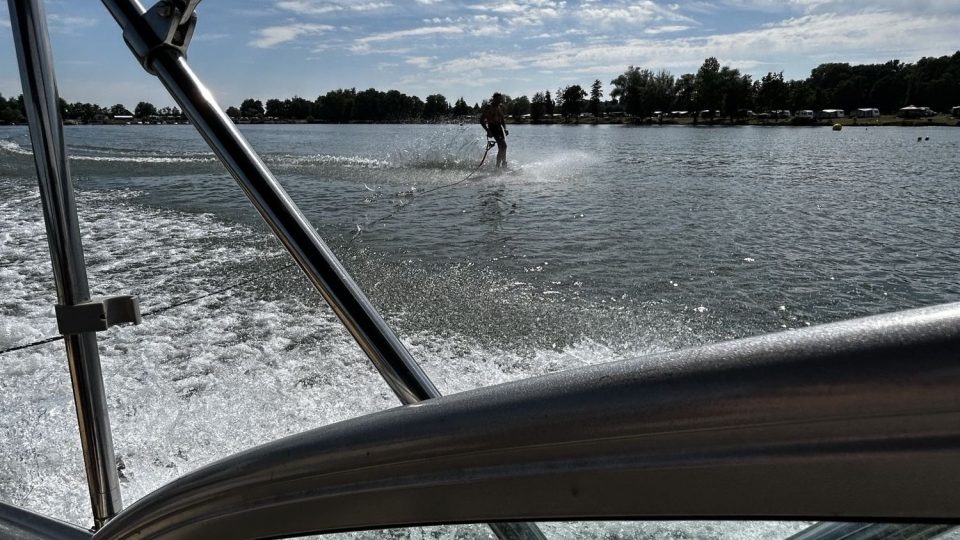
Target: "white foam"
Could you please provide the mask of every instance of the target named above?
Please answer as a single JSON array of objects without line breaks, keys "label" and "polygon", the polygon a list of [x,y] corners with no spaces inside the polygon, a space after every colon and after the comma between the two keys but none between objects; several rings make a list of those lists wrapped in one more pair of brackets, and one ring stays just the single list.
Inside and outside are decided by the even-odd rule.
[{"label": "white foam", "polygon": [[178,157],[156,156],[145,155],[137,156],[100,156],[70,155],[70,160],[81,161],[108,162],[129,163],[199,163],[214,162],[218,160],[213,157]]},{"label": "white foam", "polygon": [[11,140],[5,139],[0,139],[0,151],[6,152],[14,154],[25,155],[32,155],[32,151],[28,149],[24,148],[16,142]]},{"label": "white foam", "polygon": [[[76,161],[111,162],[126,163],[150,163],[154,164],[165,163],[201,163],[218,161],[210,154],[182,155],[155,155],[139,153],[125,153],[121,151],[107,151],[99,150],[109,155],[87,155],[81,152],[87,151],[82,148],[68,152],[69,159]],[[7,139],[0,139],[0,151],[18,155],[33,155],[32,150],[25,148],[15,141]]]},{"label": "white foam", "polygon": [[285,165],[299,165],[308,164],[335,165],[347,168],[380,169],[390,168],[392,165],[389,161],[360,156],[347,156],[320,154],[303,156],[297,155],[269,156],[266,159],[270,162]]}]

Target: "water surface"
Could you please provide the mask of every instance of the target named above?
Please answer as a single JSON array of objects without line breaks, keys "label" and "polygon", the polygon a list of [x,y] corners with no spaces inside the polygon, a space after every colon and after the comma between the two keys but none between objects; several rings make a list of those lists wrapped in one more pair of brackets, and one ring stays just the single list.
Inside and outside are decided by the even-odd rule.
[{"label": "water surface", "polygon": [[[960,299],[960,252],[955,233],[960,227],[960,130],[945,128],[849,129],[574,126],[514,126],[508,140],[512,172],[497,176],[489,163],[476,171],[484,146],[477,126],[264,126],[243,126],[244,133],[444,393],[659,351]],[[321,300],[294,270],[233,181],[189,126],[82,126],[66,128],[94,294],[137,294],[146,313],[240,283],[228,290],[146,318],[143,325],[102,333],[101,348],[117,451],[124,463],[123,495],[128,502],[206,462],[278,437],[396,405],[396,400]],[[56,343],[4,355],[0,372],[0,499],[85,524],[88,507],[62,344]],[[28,137],[23,127],[0,127],[0,349],[56,335],[51,305],[55,303]],[[799,525],[698,525],[700,536],[783,537]],[[630,534],[657,537],[662,525],[637,525]],[[599,536],[618,530],[612,525],[593,531]]]}]

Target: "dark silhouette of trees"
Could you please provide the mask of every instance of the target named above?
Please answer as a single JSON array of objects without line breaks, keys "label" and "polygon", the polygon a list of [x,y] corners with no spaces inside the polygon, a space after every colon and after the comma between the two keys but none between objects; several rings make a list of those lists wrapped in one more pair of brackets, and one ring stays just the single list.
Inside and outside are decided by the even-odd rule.
[{"label": "dark silhouette of trees", "polygon": [[530,110],[531,120],[535,122],[541,121],[547,113],[546,110],[546,95],[542,92],[536,92],[531,100]]},{"label": "dark silhouette of trees", "polygon": [[676,90],[674,77],[664,70],[657,73],[641,68],[630,66],[625,73],[610,82],[615,88],[610,92],[610,96],[618,99],[626,113],[635,116],[646,117],[652,115],[656,111],[668,111],[672,107]]},{"label": "dark silhouette of trees", "polygon": [[720,88],[722,99],[721,112],[731,120],[742,116],[741,112],[753,106],[752,79],[750,75],[741,75],[739,70],[725,66],[719,71]]},{"label": "dark silhouette of trees", "polygon": [[268,99],[265,104],[265,115],[269,117],[278,118],[287,118],[287,111],[284,106],[284,102],[275,98],[273,99]]},{"label": "dark silhouette of trees", "polygon": [[467,116],[470,112],[470,107],[466,104],[465,100],[461,96],[456,102],[453,108],[452,112],[454,116],[459,117]]},{"label": "dark silhouette of trees", "polygon": [[598,79],[592,83],[590,94],[590,111],[594,117],[600,117],[602,112],[602,101],[603,94],[601,81]]},{"label": "dark silhouette of trees", "polygon": [[579,85],[571,85],[562,90],[562,95],[561,114],[566,118],[577,117],[584,111],[586,103],[587,92]]},{"label": "dark silhouette of trees", "polygon": [[[659,111],[685,110],[697,114],[706,109],[706,117],[712,119],[718,114],[734,120],[748,110],[766,111],[838,108],[848,111],[859,108],[878,108],[883,114],[892,114],[905,105],[925,106],[944,113],[960,103],[960,51],[948,56],[920,58],[914,65],[894,60],[878,64],[825,63],[814,68],[805,80],[785,80],[782,72],[771,72],[754,82],[750,77],[729,66],[721,66],[716,58],[707,58],[696,72],[675,77],[665,70],[655,71],[632,65],[610,82],[609,101],[603,101],[603,85],[596,79],[589,88],[589,96],[580,85],[570,85],[553,93],[548,90],[513,99],[504,96],[504,112],[518,121],[528,114],[532,121],[539,122],[559,112],[568,119],[588,110],[595,115],[623,113],[644,119]],[[233,119],[258,119],[266,116],[270,119],[343,123],[354,122],[400,122],[424,120],[432,121],[480,113],[480,104],[469,106],[461,96],[452,107],[442,94],[432,94],[425,101],[395,90],[382,91],[372,88],[362,91],[340,88],[319,96],[312,102],[301,97],[266,99],[266,108],[259,99],[250,98],[226,110]],[[112,115],[127,115],[131,112],[121,103],[108,108],[89,103],[71,103],[59,98],[58,104],[63,120],[74,122],[99,122]],[[0,123],[25,122],[22,96],[15,98],[0,97]],[[158,109],[148,102],[140,102],[134,110],[136,117],[183,118],[176,106]]]},{"label": "dark silhouette of trees", "polygon": [[156,107],[152,104],[148,102],[140,102],[135,106],[134,114],[137,118],[141,118],[141,119],[157,115],[157,111]]},{"label": "dark silhouette of trees", "polygon": [[755,97],[755,106],[758,111],[767,112],[786,108],[789,101],[789,88],[783,77],[783,71],[777,73],[769,72],[753,85],[753,90]]},{"label": "dark silhouette of trees", "polygon": [[698,117],[701,111],[707,111],[706,116],[712,119],[722,103],[722,82],[720,76],[720,64],[716,58],[712,57],[706,59],[696,74],[695,87],[695,98],[694,102],[695,106],[698,110],[694,118]]},{"label": "dark silhouette of trees", "polygon": [[435,120],[448,114],[450,108],[445,96],[438,94],[427,96],[424,107],[423,112],[424,119]]},{"label": "dark silhouette of trees", "polygon": [[512,117],[517,121],[520,121],[524,115],[530,114],[531,106],[530,100],[525,96],[523,96],[510,100],[509,108],[507,110],[507,114]]},{"label": "dark silhouette of trees", "polygon": [[17,123],[25,121],[25,115],[23,105],[22,95],[17,98],[4,99],[2,95],[0,95],[0,123]]},{"label": "dark silhouette of trees", "polygon": [[265,112],[262,101],[249,98],[241,102],[240,109],[241,116],[246,117],[260,117],[264,116]]},{"label": "dark silhouette of trees", "polygon": [[674,87],[674,110],[687,111],[693,111],[696,107],[696,76],[693,74],[685,74],[675,80]]},{"label": "dark silhouette of trees", "polygon": [[326,95],[318,97],[315,103],[315,109],[318,113],[317,116],[325,121],[337,123],[345,123],[351,121],[356,93],[355,89],[339,89],[329,91]]}]

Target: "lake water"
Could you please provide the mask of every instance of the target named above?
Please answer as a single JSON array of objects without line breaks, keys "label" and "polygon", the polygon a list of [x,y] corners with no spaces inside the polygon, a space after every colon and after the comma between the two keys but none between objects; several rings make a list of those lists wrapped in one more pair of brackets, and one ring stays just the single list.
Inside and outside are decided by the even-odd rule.
[{"label": "lake water", "polygon": [[[471,177],[485,149],[477,126],[263,126],[243,126],[244,133],[444,393],[659,351],[960,299],[960,159],[960,130],[951,128],[728,128],[585,126],[514,126],[508,139],[512,173],[495,175],[490,161]],[[233,182],[190,126],[83,126],[66,128],[93,294],[136,294],[146,315],[142,326],[117,328],[99,335],[116,450],[125,465],[122,487],[127,504],[182,474],[226,455],[282,436],[397,405],[395,398],[316,293],[294,269]],[[0,499],[86,525],[89,511],[69,381],[60,343],[5,354],[0,363]],[[24,127],[0,127],[0,350],[55,335],[53,289],[28,136]],[[803,524],[663,524],[545,525],[549,533],[589,535],[782,538]],[[250,282],[155,315],[150,312],[253,278]]]}]

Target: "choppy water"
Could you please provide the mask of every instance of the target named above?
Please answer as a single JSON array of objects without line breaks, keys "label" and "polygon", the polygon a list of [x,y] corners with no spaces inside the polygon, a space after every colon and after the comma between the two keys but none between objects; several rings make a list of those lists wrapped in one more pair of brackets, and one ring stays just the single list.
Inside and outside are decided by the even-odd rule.
[{"label": "choppy water", "polygon": [[[663,350],[960,299],[960,251],[955,232],[960,229],[960,129],[915,129],[667,128],[520,126],[511,129],[510,159],[517,172],[497,177],[488,168],[459,184],[475,167],[484,149],[474,126],[248,126],[243,131],[444,393]],[[307,429],[396,405],[396,400],[327,308],[288,262],[228,175],[189,126],[67,127],[93,294],[137,294],[146,313],[262,274],[264,278],[146,319],[142,326],[113,329],[100,337],[117,453],[124,463],[123,495],[128,503],[173,478],[235,451]],[[89,513],[69,381],[60,343],[7,354],[0,362],[0,499],[85,524]],[[55,335],[54,298],[30,148],[25,128],[0,127],[0,349]],[[655,537],[660,536],[782,538],[802,524],[662,524],[546,525],[556,535]]]}]

